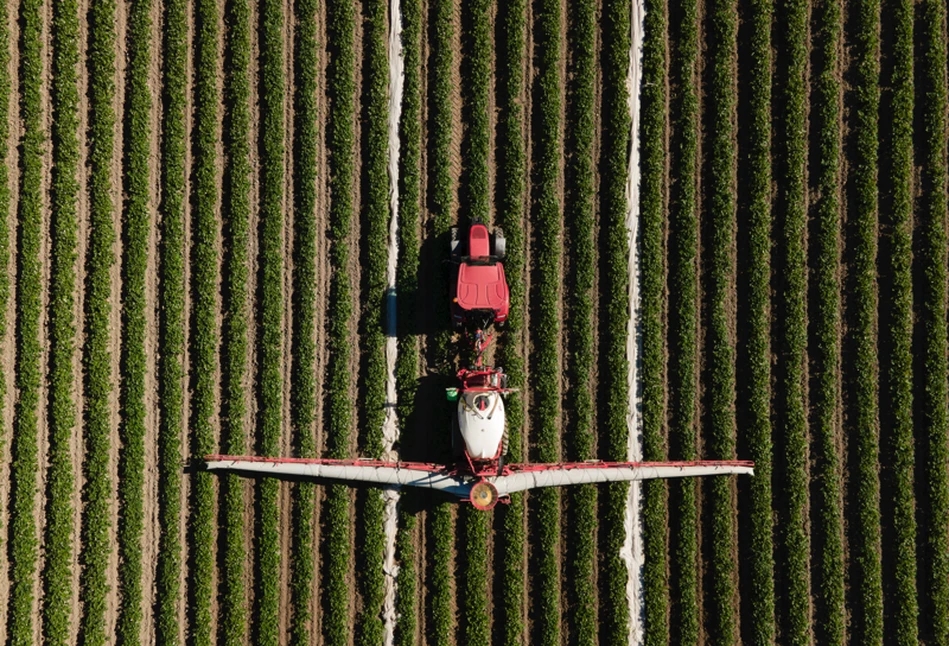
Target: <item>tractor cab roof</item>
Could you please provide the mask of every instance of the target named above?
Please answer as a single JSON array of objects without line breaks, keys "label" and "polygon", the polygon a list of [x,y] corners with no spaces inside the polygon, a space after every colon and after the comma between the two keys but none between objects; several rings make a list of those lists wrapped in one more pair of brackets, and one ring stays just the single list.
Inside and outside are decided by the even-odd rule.
[{"label": "tractor cab roof", "polygon": [[457,287],[457,305],[466,310],[499,310],[505,307],[509,297],[502,263],[496,262],[492,264],[474,264],[462,263],[459,268]]}]

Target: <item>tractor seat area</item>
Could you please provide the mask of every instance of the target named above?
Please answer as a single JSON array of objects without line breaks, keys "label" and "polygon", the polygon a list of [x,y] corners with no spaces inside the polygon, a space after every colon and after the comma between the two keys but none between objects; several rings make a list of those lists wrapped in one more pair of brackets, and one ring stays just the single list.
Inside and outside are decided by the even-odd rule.
[{"label": "tractor seat area", "polygon": [[490,265],[474,265],[462,264],[459,269],[456,298],[458,306],[466,310],[499,310],[504,308],[508,300],[508,289],[505,278],[503,266],[500,262]]}]

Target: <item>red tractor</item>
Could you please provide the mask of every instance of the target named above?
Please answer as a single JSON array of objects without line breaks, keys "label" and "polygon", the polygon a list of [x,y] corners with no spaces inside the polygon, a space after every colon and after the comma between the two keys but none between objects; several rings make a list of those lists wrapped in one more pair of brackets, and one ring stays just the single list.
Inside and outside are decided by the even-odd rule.
[{"label": "red tractor", "polygon": [[470,323],[479,328],[486,328],[492,323],[503,323],[507,318],[509,311],[509,292],[502,262],[505,255],[505,239],[500,229],[496,229],[492,237],[484,223],[474,222],[468,230],[466,239],[462,239],[460,230],[456,227],[451,228],[451,257],[452,263],[451,294],[451,306],[452,324],[456,329]]}]

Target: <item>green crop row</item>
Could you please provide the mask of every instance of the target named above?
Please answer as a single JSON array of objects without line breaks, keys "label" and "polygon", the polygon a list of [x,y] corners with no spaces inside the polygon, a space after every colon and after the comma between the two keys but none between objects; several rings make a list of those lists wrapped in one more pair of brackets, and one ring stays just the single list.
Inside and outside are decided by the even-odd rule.
[{"label": "green crop row", "polygon": [[[432,4],[430,18],[434,37],[431,41],[430,91],[431,95],[431,119],[429,168],[432,174],[431,208],[434,215],[434,240],[438,243],[447,237],[455,204],[454,185],[451,170],[451,146],[453,122],[452,98],[454,58],[454,3],[447,0],[438,0]],[[430,513],[432,583],[430,597],[432,623],[428,633],[436,646],[446,646],[455,642],[455,618],[452,611],[454,570],[452,560],[454,525],[451,506],[441,501]],[[441,317],[448,317],[448,271],[439,257],[433,270],[436,278],[433,315]],[[448,368],[452,354],[450,333],[440,325],[433,342],[433,354],[438,368]],[[442,428],[447,428],[450,413],[446,410],[446,414],[438,416]]]},{"label": "green crop row", "polygon": [[880,103],[880,4],[872,2],[860,2],[856,4],[857,24],[853,55],[857,77],[855,85],[854,162],[851,168],[854,191],[853,216],[853,335],[855,345],[853,372],[854,388],[853,421],[856,431],[851,435],[851,450],[856,449],[856,464],[850,480],[855,485],[857,506],[849,543],[854,573],[851,578],[859,592],[854,600],[850,634],[853,641],[870,645],[883,643],[883,594],[881,564],[881,516],[880,512],[878,375],[877,370],[878,347],[876,334],[878,303],[876,289],[877,264],[878,208],[877,176],[879,164],[878,118]]},{"label": "green crop row", "polygon": [[565,540],[570,549],[569,556],[567,586],[573,616],[565,616],[570,637],[580,644],[595,644],[598,626],[595,577],[597,560],[595,534],[598,523],[597,512],[598,499],[597,489],[593,484],[571,488],[569,501],[570,519]]},{"label": "green crop row", "polygon": [[32,613],[37,553],[36,504],[38,460],[37,432],[39,393],[41,380],[39,335],[41,280],[39,256],[42,224],[42,195],[41,182],[45,135],[43,131],[40,91],[43,54],[42,39],[42,1],[22,2],[20,9],[20,117],[23,124],[20,158],[21,167],[17,218],[18,224],[16,282],[16,340],[15,383],[17,390],[12,437],[11,460],[9,575],[10,591],[7,635],[9,643],[15,646],[32,644],[34,635]]},{"label": "green crop row", "polygon": [[[190,252],[191,310],[189,378],[191,384],[190,407],[190,452],[194,461],[214,452],[215,440],[214,434],[215,395],[218,343],[216,292],[218,273],[217,245],[219,233],[217,216],[219,179],[216,169],[218,159],[217,146],[219,137],[218,104],[220,100],[218,85],[218,3],[214,0],[201,0],[194,4],[194,61],[191,186],[192,195]],[[191,479],[191,507],[188,519],[189,566],[188,585],[188,640],[199,646],[211,643],[211,606],[213,593],[214,547],[214,482],[212,473],[198,471]]]},{"label": "green crop row", "polygon": [[815,590],[819,590],[814,603],[814,636],[819,643],[840,644],[844,639],[844,573],[841,457],[838,450],[838,415],[840,383],[840,195],[840,128],[841,110],[838,53],[841,36],[841,8],[838,0],[823,0],[813,5],[814,19],[811,45],[813,51],[811,124],[817,157],[809,165],[817,196],[812,208],[813,222],[809,245],[812,261],[812,304],[809,314],[813,344],[810,350],[810,403],[814,477],[823,484],[815,490],[812,510],[814,545],[811,567]]},{"label": "green crop row", "polygon": [[356,618],[356,643],[368,645],[381,643],[383,630],[382,613],[384,594],[383,552],[385,539],[383,529],[384,498],[379,490],[367,490],[361,500],[360,511],[362,525],[358,532],[358,557],[360,564],[360,572],[357,579],[359,591],[362,597],[362,607]]},{"label": "green crop row", "polygon": [[947,397],[946,253],[947,249],[946,220],[946,117],[944,109],[947,99],[945,23],[946,5],[928,0],[917,6],[917,96],[921,99],[919,120],[921,129],[917,155],[920,165],[920,188],[916,219],[916,258],[919,278],[916,291],[919,296],[917,315],[919,376],[921,380],[917,438],[922,450],[918,508],[921,513],[922,570],[921,575],[922,615],[921,637],[937,643],[949,643],[949,614],[941,610],[949,606],[949,483],[946,465],[949,460],[949,403]]},{"label": "green crop row", "polygon": [[[327,71],[330,105],[326,139],[330,155],[330,202],[329,225],[331,277],[328,314],[328,347],[330,355],[327,377],[327,400],[329,427],[327,433],[328,457],[341,458],[349,456],[353,419],[353,403],[350,397],[352,381],[352,346],[354,342],[348,330],[353,313],[349,239],[353,209],[353,185],[355,174],[353,157],[355,96],[354,65],[355,8],[344,0],[335,0],[327,4],[327,37],[331,54]],[[324,584],[326,599],[323,624],[324,638],[329,645],[346,645],[351,628],[348,575],[350,570],[350,498],[346,486],[335,485],[328,488],[325,515],[326,538],[325,547],[326,562]]]},{"label": "green crop row", "polygon": [[115,641],[121,645],[138,645],[140,641],[143,607],[143,589],[142,540],[144,524],[145,412],[145,387],[146,357],[145,353],[146,299],[145,291],[150,223],[150,138],[153,126],[150,121],[152,97],[148,84],[148,73],[151,63],[151,0],[137,0],[129,5],[127,29],[127,67],[124,118],[124,157],[123,168],[125,199],[123,208],[122,315],[122,355],[120,393],[120,419],[119,432],[122,449],[119,453],[117,494],[119,511],[117,534],[119,565],[118,576],[119,604]]},{"label": "green crop row", "polygon": [[[388,61],[386,45],[387,19],[386,3],[376,2],[365,6],[363,27],[363,99],[368,119],[364,121],[366,150],[362,163],[364,171],[364,227],[361,231],[365,262],[362,267],[363,296],[360,317],[361,349],[363,368],[360,372],[361,392],[360,447],[362,455],[381,457],[383,446],[382,428],[385,417],[385,394],[386,374],[384,317],[386,305],[389,207],[388,200]],[[362,604],[356,619],[355,635],[357,644],[367,646],[382,642],[382,614],[384,573],[382,568],[384,543],[383,522],[383,499],[378,491],[369,491],[361,500],[361,537],[359,541],[357,582]]]},{"label": "green crop row", "polygon": [[[403,0],[400,4],[402,22],[403,90],[399,134],[400,139],[398,224],[399,242],[399,255],[396,278],[398,351],[395,369],[397,392],[397,411],[403,440],[400,448],[403,452],[412,431],[419,374],[419,339],[415,331],[420,242],[419,231],[421,216],[421,148],[422,142],[421,43],[422,14],[420,0]],[[399,646],[408,646],[415,643],[419,612],[414,537],[417,531],[415,515],[402,509],[399,516],[396,552],[399,568],[397,583],[396,611],[399,618],[396,626],[395,643]],[[402,491],[403,505],[407,496],[413,496],[412,492]]]},{"label": "green crop row", "polygon": [[[349,598],[351,590],[346,581],[349,566],[350,534],[349,520],[352,512],[349,488],[345,485],[335,484],[327,487],[323,514],[326,519],[323,526],[323,538],[325,546],[324,570],[325,592],[323,623],[324,642],[332,644],[346,644],[352,631]],[[334,550],[347,550],[342,552]]]},{"label": "green crop row", "polygon": [[[523,494],[511,495],[511,501],[503,510],[502,535],[496,543],[499,547],[502,569],[500,574],[502,581],[501,611],[503,619],[502,642],[508,645],[521,644],[526,628],[523,607],[523,598],[526,588],[524,577],[525,523],[526,510]],[[507,410],[507,423],[511,428],[512,420],[510,402],[513,398],[509,397]],[[513,451],[509,448],[509,459],[514,460]],[[509,438],[514,436],[509,430]]]},{"label": "green crop row", "polygon": [[398,341],[398,353],[396,367],[398,414],[402,434],[407,432],[413,417],[419,373],[419,339],[415,332],[416,297],[419,268],[419,230],[421,218],[421,166],[422,126],[421,108],[422,104],[421,83],[421,7],[418,0],[404,0],[401,4],[402,30],[401,38],[404,65],[403,92],[399,130],[400,150],[399,173],[399,257],[396,276]]},{"label": "green crop row", "polygon": [[[630,310],[629,293],[629,250],[627,236],[616,234],[625,230],[627,206],[626,187],[629,163],[630,123],[627,82],[629,66],[631,6],[628,2],[609,0],[602,8],[602,142],[600,162],[600,218],[603,240],[601,246],[601,267],[600,320],[603,332],[599,355],[605,368],[601,374],[605,405],[599,425],[600,458],[625,461],[628,455],[628,359],[626,355],[627,331]],[[627,572],[618,555],[624,539],[628,484],[612,484],[606,488],[601,505],[600,542],[601,566],[600,572],[601,644],[625,644],[628,640],[628,618],[626,594]]]},{"label": "green crop row", "polygon": [[[10,65],[11,55],[9,30],[4,29],[0,36],[0,343],[5,342],[8,324],[6,314],[10,296],[9,235],[11,195],[9,182],[10,136],[10,102],[11,88]],[[0,415],[5,411],[5,399],[8,381],[5,373],[0,373]],[[5,3],[0,9],[0,25],[8,25],[9,15]],[[6,442],[0,442],[0,456],[6,460]]]},{"label": "green crop row", "polygon": [[[734,0],[718,0],[709,7],[708,55],[709,65],[708,117],[709,121],[708,179],[706,196],[709,238],[707,291],[709,324],[707,329],[706,354],[708,421],[707,451],[712,459],[734,459],[736,438],[735,337],[730,329],[731,305],[735,289],[736,169],[737,154],[735,113],[737,92],[736,77],[738,6]],[[729,478],[712,478],[708,485],[710,520],[709,574],[711,582],[705,600],[707,631],[712,641],[726,644],[735,642],[737,623],[734,611],[734,599],[737,575],[736,546],[734,480]]]},{"label": "green crop row", "polygon": [[[397,535],[396,554],[399,565],[397,580],[396,612],[398,617],[395,630],[394,643],[398,646],[410,646],[417,642],[416,635],[418,624],[418,589],[415,563],[416,547],[413,540],[415,536],[417,527],[416,514],[406,511],[404,507],[400,509],[398,524],[399,530]],[[408,492],[402,492],[403,502]]]},{"label": "green crop row", "polygon": [[459,602],[464,608],[464,642],[471,644],[490,644],[491,626],[487,594],[490,583],[487,570],[488,556],[488,536],[493,515],[467,505],[461,515],[466,529],[461,544],[464,550],[463,573],[459,585],[461,589]]},{"label": "green crop row", "polygon": [[[463,31],[462,36],[462,50],[465,54],[461,60],[464,134],[461,144],[463,164],[461,184],[463,212],[471,219],[487,223],[490,215],[490,202],[488,180],[488,161],[491,135],[489,124],[489,89],[491,85],[492,54],[490,4],[487,0],[470,0],[461,3]],[[462,562],[460,591],[465,642],[473,644],[489,643],[491,623],[489,619],[487,563],[489,516],[469,507],[460,517],[462,541],[467,557]]]},{"label": "green crop row", "polygon": [[551,488],[537,492],[531,501],[532,517],[535,512],[537,531],[532,553],[537,562],[537,584],[539,588],[535,588],[536,600],[534,609],[536,621],[533,626],[534,635],[533,639],[536,643],[551,644],[560,644],[560,532],[553,529],[561,527],[561,511],[559,489]]},{"label": "green crop row", "polygon": [[[10,155],[10,123],[11,119],[10,108],[11,88],[10,65],[11,55],[9,30],[4,28],[0,34],[0,343],[6,342],[7,326],[7,309],[10,293],[9,236],[11,196],[9,167]],[[0,414],[4,413],[8,381],[5,373],[0,373]],[[8,25],[9,16],[6,3],[0,9],[0,25]],[[6,460],[6,439],[0,445],[0,456]]]},{"label": "green crop row", "polygon": [[[247,616],[244,600],[245,589],[241,578],[245,571],[244,560],[246,549],[243,532],[244,524],[244,487],[238,476],[229,475],[222,479],[220,493],[222,510],[220,516],[223,520],[221,531],[221,549],[220,600],[217,639],[221,644],[240,644],[246,634]],[[242,443],[229,445],[236,448],[243,448]],[[302,573],[295,569],[294,576],[298,576]]]},{"label": "green crop row", "polygon": [[432,52],[431,87],[432,121],[431,134],[432,163],[430,167],[433,174],[432,201],[436,224],[436,235],[447,232],[451,221],[451,209],[454,204],[451,171],[449,162],[452,127],[452,111],[451,104],[453,53],[454,45],[453,4],[445,0],[437,0],[433,5],[431,18],[434,37],[431,43]]},{"label": "green crop row", "polygon": [[78,77],[79,55],[79,16],[78,1],[66,0],[55,4],[52,17],[52,78],[50,90],[52,114],[52,169],[50,189],[50,254],[51,258],[48,313],[49,355],[48,392],[48,465],[45,516],[42,616],[42,634],[45,643],[66,644],[69,638],[72,546],[72,505],[73,481],[71,441],[76,421],[74,394],[75,319],[74,308],[78,235],[77,206],[79,187],[77,176],[79,157],[79,100]]},{"label": "green crop row", "polygon": [[471,220],[479,219],[487,223],[489,215],[488,164],[490,141],[488,108],[492,57],[490,3],[486,0],[468,0],[462,4],[463,43],[462,76],[463,118],[466,126],[462,144],[462,203],[464,210]]},{"label": "green crop row", "polygon": [[[312,457],[315,452],[314,430],[316,403],[314,328],[315,308],[316,205],[317,131],[318,113],[316,103],[318,56],[316,29],[317,2],[308,0],[295,4],[294,74],[295,78],[294,113],[294,185],[293,322],[291,380],[291,421],[294,451],[300,457]],[[299,482],[293,487],[291,569],[294,573],[291,583],[291,602],[290,639],[292,644],[299,645],[311,643],[311,605],[314,571],[313,540],[315,488],[312,483]],[[245,92],[241,101],[248,99]]]},{"label": "green crop row", "polygon": [[780,631],[787,643],[795,644],[807,642],[810,625],[810,603],[808,567],[810,548],[806,525],[808,502],[807,435],[805,403],[805,351],[807,338],[806,303],[806,263],[804,241],[806,226],[806,77],[808,57],[807,39],[808,3],[802,0],[793,0],[783,5],[776,18],[784,27],[782,39],[777,43],[779,79],[774,86],[781,89],[776,102],[780,107],[775,146],[777,195],[774,239],[777,247],[774,265],[778,279],[775,291],[775,308],[771,315],[777,323],[774,332],[774,353],[776,357],[775,400],[775,435],[782,458],[779,482],[782,495],[773,507],[779,511],[778,523],[783,529],[777,559],[782,592],[781,597],[783,624]]},{"label": "green crop row", "polygon": [[107,630],[105,616],[108,585],[106,570],[111,548],[109,533],[111,485],[109,471],[110,430],[111,357],[109,349],[111,322],[110,318],[111,269],[115,260],[113,246],[115,238],[112,165],[115,154],[114,143],[115,112],[113,106],[115,90],[115,1],[106,0],[91,5],[88,56],[89,82],[89,179],[90,221],[85,303],[86,335],[83,347],[83,361],[85,376],[85,446],[83,498],[85,502],[82,526],[80,557],[80,600],[83,606],[79,629],[83,643],[92,646],[105,643]]},{"label": "green crop row", "polygon": [[881,427],[888,429],[888,440],[885,445],[882,475],[886,478],[882,489],[892,506],[892,524],[896,540],[883,543],[885,570],[894,574],[888,582],[893,592],[892,620],[886,619],[885,630],[899,643],[917,643],[919,607],[917,595],[917,537],[915,479],[915,446],[913,428],[913,295],[912,272],[913,155],[914,79],[914,3],[903,0],[887,5],[882,23],[890,30],[888,53],[892,64],[883,84],[892,88],[889,105],[891,118],[880,122],[890,128],[881,141],[882,163],[879,178],[890,178],[890,191],[881,193],[880,220],[889,231],[887,250],[881,253],[880,275],[890,277],[888,292],[881,289],[880,328],[881,368]]},{"label": "green crop row", "polygon": [[385,538],[383,528],[384,499],[379,491],[369,489],[359,500],[361,523],[357,533],[359,572],[357,579],[359,592],[362,599],[362,606],[356,618],[355,639],[357,644],[377,644],[382,642],[383,625],[382,620],[382,608],[384,597],[383,551]]},{"label": "green crop row", "polygon": [[[524,85],[523,73],[526,31],[526,0],[512,0],[499,5],[497,20],[500,24],[496,66],[498,115],[497,186],[498,203],[496,221],[504,230],[507,244],[505,270],[510,292],[510,307],[506,330],[499,343],[496,362],[505,368],[511,387],[523,389],[525,385],[524,362],[521,346],[525,306],[524,281],[525,261],[524,205],[526,178],[523,101]],[[502,643],[511,646],[523,643],[526,618],[523,613],[525,538],[525,507],[523,494],[513,494],[510,504],[500,510],[502,530],[496,542],[502,590],[501,598],[494,600],[500,612],[496,620],[502,627]],[[525,415],[523,401],[518,393],[511,393],[506,400],[506,421],[509,439],[508,461],[517,462],[523,459],[522,438]]]},{"label": "green crop row", "polygon": [[746,309],[739,309],[739,318],[745,317],[747,336],[739,358],[741,386],[737,409],[746,439],[750,457],[755,463],[755,475],[748,484],[748,549],[741,549],[747,560],[747,588],[742,590],[742,638],[751,643],[772,643],[775,633],[773,519],[772,504],[772,467],[770,303],[771,295],[771,113],[772,53],[771,36],[773,13],[773,0],[754,0],[749,4],[748,48],[750,64],[747,75],[748,107],[747,131],[748,155],[742,176],[747,178],[747,214],[743,214],[743,221],[747,222],[747,252],[745,277],[747,288]]},{"label": "green crop row", "polygon": [[326,136],[330,155],[330,188],[331,194],[329,236],[331,244],[330,261],[333,269],[328,318],[330,359],[328,381],[328,401],[330,420],[328,432],[328,451],[333,458],[344,458],[350,451],[350,433],[352,426],[352,403],[349,397],[351,381],[351,341],[347,327],[353,313],[351,300],[352,287],[349,272],[350,251],[347,240],[350,233],[353,207],[354,162],[352,153],[355,143],[353,126],[355,86],[353,74],[354,60],[353,46],[355,23],[354,10],[345,2],[333,2],[327,6],[329,47],[332,53],[327,71],[330,97],[330,110]]},{"label": "green crop row", "polygon": [[[532,346],[532,393],[534,401],[532,407],[539,461],[558,462],[561,455],[560,427],[561,417],[561,325],[559,313],[562,277],[560,269],[562,251],[563,223],[558,194],[559,165],[562,154],[560,127],[561,98],[560,55],[561,8],[558,0],[546,0],[538,4],[534,18],[535,57],[537,62],[536,88],[534,108],[536,133],[533,161],[535,201],[532,228],[536,233],[533,254],[543,260],[536,273],[536,286],[531,309]],[[549,529],[561,527],[560,490],[553,488],[536,492],[538,527],[547,528],[538,533],[538,543],[533,553],[537,561],[537,605],[534,625],[536,641],[547,645],[560,642],[560,532]]]},{"label": "green crop row", "polygon": [[363,454],[378,457],[383,449],[382,425],[384,420],[386,367],[384,351],[385,337],[382,323],[385,307],[386,273],[388,257],[388,232],[389,214],[388,191],[388,60],[386,46],[386,6],[382,3],[372,3],[367,9],[363,38],[364,74],[364,100],[368,119],[365,123],[367,147],[366,154],[362,162],[366,179],[364,195],[366,226],[361,232],[361,240],[366,247],[365,262],[362,267],[365,292],[360,320],[362,329],[365,367],[363,382],[363,402],[360,407],[365,410],[360,437],[360,449]]},{"label": "green crop row", "polygon": [[[665,435],[665,325],[663,317],[665,278],[664,258],[666,133],[667,15],[666,3],[649,1],[645,6],[642,60],[640,154],[641,181],[640,186],[640,322],[642,338],[641,367],[643,456],[645,460],[658,461],[666,458]],[[643,482],[642,504],[644,565],[643,573],[644,619],[644,643],[648,646],[665,646],[668,642],[667,511],[667,485],[659,481]]]},{"label": "green crop row", "polygon": [[[226,23],[224,95],[225,109],[223,126],[224,166],[222,209],[224,246],[222,295],[223,299],[222,343],[221,442],[223,450],[230,455],[246,452],[245,425],[247,418],[244,383],[247,373],[248,327],[249,305],[248,301],[250,212],[250,83],[251,46],[250,41],[250,8],[248,0],[236,0],[226,5]],[[243,642],[247,624],[244,582],[246,549],[244,534],[244,488],[241,478],[227,474],[220,482],[221,516],[223,520],[221,539],[220,607],[217,638],[221,643],[236,646]]]},{"label": "green crop row", "polygon": [[[586,0],[569,5],[567,38],[571,50],[567,75],[574,80],[568,87],[568,106],[565,149],[574,153],[566,159],[566,187],[564,219],[568,228],[569,256],[574,282],[567,301],[569,364],[569,376],[574,400],[568,436],[571,458],[583,460],[594,458],[593,399],[592,375],[594,358],[593,292],[595,285],[594,199],[594,110],[596,70],[595,66],[596,8],[594,1]],[[568,617],[569,637],[580,644],[595,644],[597,631],[595,580],[596,559],[595,538],[597,497],[596,486],[586,485],[569,490],[570,518],[567,522],[567,582],[572,611]]]},{"label": "green crop row", "polygon": [[[293,491],[292,530],[292,551],[290,555],[290,565],[294,578],[290,581],[292,609],[289,640],[293,644],[308,644],[311,633],[310,624],[312,617],[311,606],[314,571],[313,539],[315,491],[313,483],[297,483]],[[305,455],[300,448],[302,442],[297,444],[296,451],[299,455]],[[304,434],[300,433],[298,438]]]},{"label": "green crop row", "polygon": [[[543,269],[537,272],[536,305],[532,314],[532,325],[536,320],[533,360],[537,374],[533,381],[537,430],[538,456],[541,462],[556,462],[560,456],[559,422],[560,418],[560,322],[558,314],[562,277],[559,269],[562,243],[562,219],[557,191],[561,153],[560,128],[560,82],[559,73],[561,16],[559,3],[549,0],[537,8],[535,31],[535,52],[538,67],[536,108],[538,112],[534,167],[537,198],[534,226],[537,230],[535,255],[543,260]],[[556,517],[546,527],[557,527]]]},{"label": "green crop row", "polygon": [[187,14],[185,1],[177,0],[164,4],[162,67],[163,104],[162,117],[161,201],[159,208],[161,231],[159,253],[159,296],[162,306],[159,311],[159,436],[158,440],[159,496],[159,548],[156,568],[156,642],[174,645],[180,642],[179,607],[181,556],[180,516],[181,512],[181,476],[180,472],[183,412],[183,395],[182,391],[185,313],[184,246],[186,108]]},{"label": "green crop row", "polygon": [[[431,108],[429,142],[430,155],[428,165],[431,175],[430,209],[434,217],[434,229],[431,233],[436,241],[447,239],[452,220],[452,211],[455,207],[455,191],[451,168],[451,152],[453,120],[452,100],[454,57],[454,3],[447,0],[436,0],[430,7],[430,28],[433,35],[430,44],[429,92]],[[435,279],[432,316],[448,317],[448,268],[439,260],[434,270]],[[439,326],[433,340],[433,353],[440,368],[449,369],[448,359],[453,355],[450,331]]]},{"label": "green crop row", "polygon": [[[678,90],[673,94],[670,109],[672,148],[670,156],[669,259],[669,368],[670,414],[669,429],[670,457],[683,460],[696,459],[697,345],[698,286],[697,281],[698,228],[696,191],[698,115],[696,60],[698,53],[697,26],[697,3],[693,0],[681,0],[672,14],[678,17],[671,30],[670,81]],[[692,481],[671,483],[674,522],[670,528],[672,627],[677,643],[695,644],[699,635],[697,553],[697,535],[696,484]]]},{"label": "green crop row", "polygon": [[431,549],[429,556],[430,564],[430,606],[431,624],[427,632],[427,638],[436,646],[449,646],[457,642],[455,632],[455,620],[452,604],[453,576],[452,549],[455,526],[449,504],[442,502],[430,512],[429,541]]},{"label": "green crop row", "polygon": [[[261,2],[259,14],[260,173],[260,238],[259,245],[260,281],[259,406],[257,449],[260,455],[277,455],[283,420],[282,352],[283,338],[283,284],[284,112],[284,25],[283,4],[274,0]],[[255,592],[256,644],[276,644],[279,639],[279,588],[280,552],[275,547],[279,542],[278,482],[266,478],[258,484],[258,530],[255,554],[258,579]]]}]

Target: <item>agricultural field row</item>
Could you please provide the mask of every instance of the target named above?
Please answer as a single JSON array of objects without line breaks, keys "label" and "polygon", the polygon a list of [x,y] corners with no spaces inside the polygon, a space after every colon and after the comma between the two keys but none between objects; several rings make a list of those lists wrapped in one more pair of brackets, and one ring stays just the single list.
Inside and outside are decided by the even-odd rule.
[{"label": "agricultural field row", "polygon": [[646,459],[743,458],[756,461],[756,475],[747,481],[645,486],[643,500],[645,643],[692,643],[942,643],[946,638],[947,467],[946,233],[946,55],[945,6],[833,1],[719,1],[701,8],[684,0],[670,5],[646,2],[643,57],[640,234],[643,448]]},{"label": "agricultural field row", "polygon": [[[645,1],[642,60],[629,52],[636,13],[627,1],[401,0],[402,104],[399,124],[389,123],[390,3],[382,1],[21,0],[0,12],[0,340],[3,443],[0,585],[9,591],[0,614],[0,638],[9,643],[328,644],[624,644],[641,630],[645,644],[822,643],[949,643],[949,339],[947,335],[947,36],[944,4],[823,0]],[[511,309],[486,358],[509,374],[507,461],[626,460],[633,403],[645,460],[752,459],[754,478],[645,483],[640,513],[644,556],[642,625],[630,624],[624,545],[628,487],[622,484],[520,493],[486,514],[422,492],[402,492],[395,537],[383,533],[384,498],[374,488],[213,474],[196,468],[209,453],[379,459],[388,406],[398,415],[401,459],[448,462],[452,412],[444,390],[472,359],[449,320],[449,231],[476,221],[504,230]],[[397,402],[386,402],[390,175],[389,125],[398,127]],[[629,402],[627,343],[631,278],[638,280],[639,402]],[[632,159],[639,159],[638,277],[630,277],[627,183]],[[631,152],[630,61],[641,65],[639,149]],[[394,540],[398,571],[382,568],[386,541]]]},{"label": "agricultural field row", "polygon": [[[298,296],[293,305],[292,380],[298,387],[291,392],[292,445],[295,456],[310,457],[316,454],[315,438],[312,430],[316,417],[316,381],[315,376],[317,351],[315,335],[317,227],[313,218],[294,219],[293,290]],[[293,71],[297,89],[293,101],[294,154],[296,162],[293,184],[293,208],[296,213],[313,213],[317,203],[317,159],[316,145],[319,140],[317,95],[318,81],[317,2],[300,2],[295,9],[298,27],[293,39],[294,55],[299,64]],[[301,482],[293,492],[291,552],[287,556],[294,577],[290,584],[290,615],[289,640],[293,645],[311,642],[313,585],[316,570],[312,555],[314,548],[314,529],[317,519],[315,487]],[[249,55],[250,23],[241,38]],[[249,96],[249,79],[241,78],[241,86],[245,97]],[[249,128],[249,113],[241,116],[242,133]],[[235,516],[235,534],[240,531],[239,516]],[[238,400],[240,381],[235,381],[235,395]],[[246,20],[249,24],[250,7],[248,3]],[[239,598],[235,598],[235,607],[240,609]],[[244,565],[235,558],[235,567]],[[235,633],[235,642],[240,641],[240,635]],[[239,297],[247,299],[242,289]],[[241,172],[249,175],[249,167]]]},{"label": "agricultural field row", "polygon": [[[385,405],[385,272],[389,255],[388,94],[389,4],[167,1],[75,2],[8,5],[3,45],[5,153],[0,256],[16,251],[0,282],[0,312],[10,301],[8,423],[9,455],[6,574],[10,589],[2,630],[9,643],[178,643],[378,644],[391,625],[384,616],[382,498],[371,490],[215,475],[191,468],[212,452],[341,457],[381,455]],[[497,356],[511,376],[509,460],[621,458],[626,446],[626,359],[600,347],[624,348],[628,310],[625,242],[601,223],[623,226],[629,133],[627,95],[629,8],[620,3],[547,4],[407,1],[401,7],[404,97],[400,122],[397,405],[403,458],[439,461],[447,457],[450,411],[443,403],[443,387],[466,358],[448,324],[446,241],[449,228],[479,219],[506,230],[511,318],[497,339]],[[473,513],[427,495],[405,494],[399,514],[396,641],[402,643],[623,642],[626,631],[625,569],[614,549],[624,539],[625,486],[600,495],[591,486],[572,494],[519,495],[492,514]],[[596,18],[604,10],[613,26],[603,32]],[[597,412],[605,396],[610,415]]]},{"label": "agricultural field row", "polygon": [[[221,328],[221,412],[220,449],[226,453],[243,454],[249,449],[244,430],[249,410],[242,389],[248,369],[247,353],[249,345],[249,310],[251,195],[251,75],[251,8],[249,2],[233,2],[228,7],[225,23],[229,25],[224,41],[225,74],[221,91],[226,108],[222,118],[221,138],[227,159],[222,178],[221,217],[221,237],[231,241],[222,258],[221,308],[223,313]],[[239,477],[228,475],[219,484],[219,545],[224,554],[218,556],[220,582],[217,641],[222,644],[235,645],[243,643],[248,625],[248,612],[245,606],[245,561],[248,547],[244,532],[244,489]],[[303,401],[295,400],[294,414],[305,419],[308,409]],[[295,349],[302,362],[308,357],[306,348],[299,346]],[[298,575],[301,581],[308,582],[307,573],[301,570]],[[310,527],[306,518],[297,520],[302,528]]]}]

